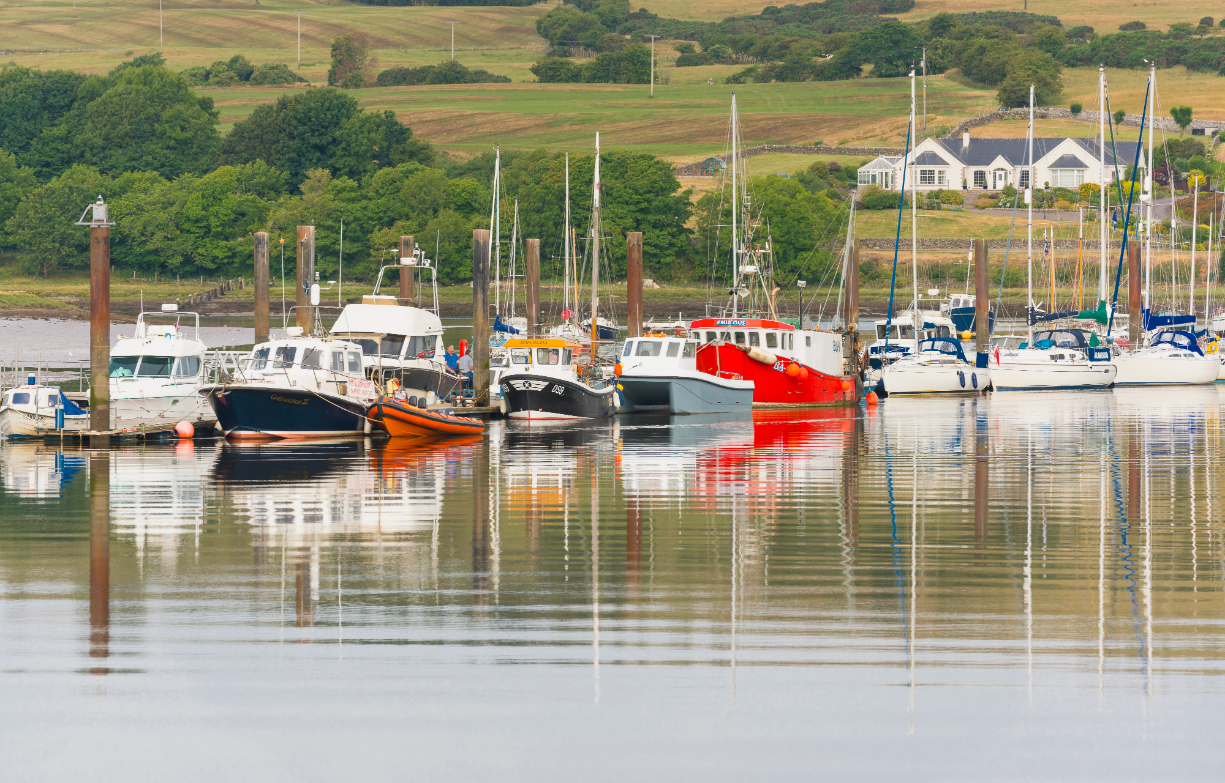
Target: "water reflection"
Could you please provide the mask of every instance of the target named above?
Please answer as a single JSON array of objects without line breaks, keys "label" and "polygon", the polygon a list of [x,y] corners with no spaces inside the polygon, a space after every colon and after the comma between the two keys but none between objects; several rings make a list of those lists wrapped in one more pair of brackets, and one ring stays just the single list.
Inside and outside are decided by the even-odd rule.
[{"label": "water reflection", "polygon": [[[1219,711],[1225,676],[1221,652],[1225,613],[1219,509],[1220,392],[1216,388],[1174,393],[1141,389],[933,400],[892,398],[877,409],[762,412],[730,418],[645,416],[550,427],[493,423],[485,438],[464,443],[386,444],[362,442],[143,448],[72,454],[40,446],[0,446],[0,568],[6,668],[112,672],[117,649],[136,663],[127,672],[211,682],[235,710],[248,699],[233,682],[260,677],[270,710],[283,717],[307,706],[289,683],[323,684],[345,694],[344,708],[384,714],[390,700],[463,716],[463,724],[441,722],[435,736],[442,747],[459,747],[464,733],[497,731],[492,715],[521,709],[524,735],[570,739],[576,722],[624,742],[632,726],[649,725],[653,737],[676,738],[679,724],[701,727],[695,747],[723,761],[739,730],[816,737],[852,732],[876,745],[939,778],[953,757],[983,760],[981,748],[1015,735],[1052,736],[1046,751],[1076,772],[1085,752],[1106,772],[1135,757],[1124,735],[1147,709],[1147,731],[1197,733],[1162,705],[1193,701],[1205,716]],[[73,603],[76,647],[54,656],[56,603]],[[611,740],[585,746],[614,767],[620,757]],[[773,769],[796,751],[785,742],[758,769]],[[911,735],[942,758],[946,766],[902,743]],[[1162,757],[1178,771],[1186,753]]]}]

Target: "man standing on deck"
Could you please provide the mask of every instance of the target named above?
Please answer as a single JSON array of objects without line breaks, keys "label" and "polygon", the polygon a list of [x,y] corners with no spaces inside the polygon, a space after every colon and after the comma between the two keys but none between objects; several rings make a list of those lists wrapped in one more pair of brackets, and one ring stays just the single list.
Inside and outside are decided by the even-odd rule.
[{"label": "man standing on deck", "polygon": [[445,355],[445,361],[449,370],[458,374],[458,366],[459,358],[456,352],[454,345],[449,345],[446,350]]},{"label": "man standing on deck", "polygon": [[473,371],[473,361],[470,353],[466,353],[459,358],[457,363],[458,371],[464,379],[463,384],[463,389],[470,391],[473,389],[473,382],[474,378]]}]

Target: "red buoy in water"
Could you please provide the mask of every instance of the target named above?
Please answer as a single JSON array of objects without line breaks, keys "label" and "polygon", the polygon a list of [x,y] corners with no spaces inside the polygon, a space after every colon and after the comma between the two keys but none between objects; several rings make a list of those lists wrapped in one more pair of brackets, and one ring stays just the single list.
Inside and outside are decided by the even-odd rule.
[{"label": "red buoy in water", "polygon": [[194,437],[194,425],[188,421],[182,421],[177,423],[174,429],[175,434],[180,438],[189,439]]},{"label": "red buoy in water", "polygon": [[865,398],[866,403],[870,406],[874,406],[878,404],[878,397],[875,392],[869,391]]}]

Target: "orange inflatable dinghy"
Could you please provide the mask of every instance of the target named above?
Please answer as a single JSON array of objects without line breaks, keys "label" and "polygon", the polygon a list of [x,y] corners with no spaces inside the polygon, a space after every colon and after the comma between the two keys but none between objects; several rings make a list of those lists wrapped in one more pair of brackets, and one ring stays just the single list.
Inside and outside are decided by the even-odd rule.
[{"label": "orange inflatable dinghy", "polygon": [[393,437],[446,437],[480,435],[484,430],[484,423],[476,419],[449,415],[412,406],[408,403],[381,396],[367,409],[367,417],[373,422],[373,426],[386,432]]}]

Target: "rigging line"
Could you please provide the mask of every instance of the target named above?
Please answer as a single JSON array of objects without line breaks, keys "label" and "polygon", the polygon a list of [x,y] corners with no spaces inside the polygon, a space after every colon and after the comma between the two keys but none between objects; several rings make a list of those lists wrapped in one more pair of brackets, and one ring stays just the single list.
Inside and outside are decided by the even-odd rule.
[{"label": "rigging line", "polygon": [[894,308],[895,289],[902,218],[904,212],[906,169],[906,159],[910,152],[911,136],[913,128],[913,123],[908,121],[906,144],[902,164],[902,174],[899,195],[899,203],[894,255],[889,298],[885,336],[884,353],[881,353],[882,363],[885,359],[888,348]]},{"label": "rigging line", "polygon": [[[1151,88],[1151,81],[1150,87],[1146,89],[1145,107],[1141,122],[1140,131],[1130,185],[1127,209],[1123,230],[1118,266],[1116,274],[1116,281],[1109,322],[1107,328],[1107,338],[1111,335],[1121,279],[1123,259],[1127,249],[1128,239],[1128,228],[1130,223],[1131,209],[1135,193],[1135,179],[1138,167],[1138,162],[1140,151],[1143,145],[1143,137],[1144,123],[1147,118],[1148,98],[1148,92]],[[1117,168],[1117,151],[1116,153],[1116,170]],[[1120,185],[1120,203],[1121,199],[1121,183]]]}]

